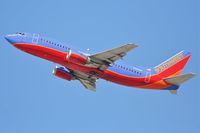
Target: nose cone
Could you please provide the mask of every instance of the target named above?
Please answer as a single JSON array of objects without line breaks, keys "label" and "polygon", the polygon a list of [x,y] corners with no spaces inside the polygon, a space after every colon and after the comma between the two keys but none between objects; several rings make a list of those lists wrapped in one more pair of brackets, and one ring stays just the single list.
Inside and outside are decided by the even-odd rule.
[{"label": "nose cone", "polygon": [[13,44],[17,42],[17,37],[13,35],[6,35],[5,38],[9,43]]},{"label": "nose cone", "polygon": [[6,35],[5,38],[8,42],[10,40],[8,35]]}]

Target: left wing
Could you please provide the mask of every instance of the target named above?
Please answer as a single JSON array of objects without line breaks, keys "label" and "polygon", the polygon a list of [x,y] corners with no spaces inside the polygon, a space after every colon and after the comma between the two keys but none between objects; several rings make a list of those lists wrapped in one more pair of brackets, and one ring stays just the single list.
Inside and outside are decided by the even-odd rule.
[{"label": "left wing", "polygon": [[87,80],[85,80],[80,78],[78,79],[84,87],[90,90],[95,91],[96,91],[96,82],[91,81]]},{"label": "left wing", "polygon": [[134,48],[138,46],[134,44],[126,44],[126,45],[106,51],[92,55],[89,56],[89,57],[91,61],[90,63],[86,64],[86,66],[90,67],[99,68],[101,70],[105,70],[117,60],[120,59],[126,55],[128,51],[132,50]]},{"label": "left wing", "polygon": [[77,80],[80,81],[81,84],[86,88],[93,91],[96,91],[96,85],[97,77],[96,77],[93,75],[86,74],[71,70],[67,68],[61,67],[57,67],[57,66],[53,69],[53,73],[52,71],[53,75],[54,75],[58,77],[69,81],[73,80]]},{"label": "left wing", "polygon": [[94,76],[89,75],[81,73],[71,70],[73,72],[73,76],[74,76],[76,80],[80,81],[81,84],[87,89],[94,91],[96,91],[96,84],[97,78]]}]

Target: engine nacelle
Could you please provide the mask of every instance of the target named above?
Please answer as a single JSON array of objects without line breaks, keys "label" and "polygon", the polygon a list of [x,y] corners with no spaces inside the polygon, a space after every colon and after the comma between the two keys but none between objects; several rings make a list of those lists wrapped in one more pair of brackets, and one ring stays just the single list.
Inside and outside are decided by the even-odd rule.
[{"label": "engine nacelle", "polygon": [[86,64],[90,62],[90,58],[86,55],[80,52],[74,53],[70,50],[69,51],[67,54],[66,59],[77,64],[82,64],[82,65]]},{"label": "engine nacelle", "polygon": [[74,78],[72,74],[63,67],[58,67],[56,66],[53,71],[52,73],[56,76],[63,79],[68,80],[69,81],[74,79],[72,78]]}]

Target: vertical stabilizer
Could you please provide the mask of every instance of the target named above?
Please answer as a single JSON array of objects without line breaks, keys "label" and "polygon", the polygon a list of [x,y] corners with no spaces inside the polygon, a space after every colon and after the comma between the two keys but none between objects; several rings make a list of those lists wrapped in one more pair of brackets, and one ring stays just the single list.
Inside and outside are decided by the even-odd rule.
[{"label": "vertical stabilizer", "polygon": [[160,76],[164,78],[174,76],[180,75],[180,74],[184,67],[191,55],[191,53],[187,51],[182,51],[178,53],[172,57],[160,64],[155,67],[154,68],[155,72],[160,75]]}]

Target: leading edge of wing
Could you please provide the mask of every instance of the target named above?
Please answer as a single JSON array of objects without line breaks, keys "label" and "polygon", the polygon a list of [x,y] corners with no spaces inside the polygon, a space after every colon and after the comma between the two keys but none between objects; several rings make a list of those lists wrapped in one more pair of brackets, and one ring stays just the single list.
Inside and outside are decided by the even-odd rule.
[{"label": "leading edge of wing", "polygon": [[[126,53],[134,48],[135,48],[139,45],[133,44],[128,44],[121,46],[113,49],[101,52],[90,56],[90,58],[94,58],[98,59],[105,60],[108,58],[112,57],[113,56],[119,56],[121,58],[126,55]],[[121,54],[123,55],[120,55]]]},{"label": "leading edge of wing", "polygon": [[135,44],[127,44],[122,46],[109,50],[99,53],[89,56],[90,61],[86,66],[95,68],[99,68],[99,69],[104,71],[105,70],[112,64],[117,60],[120,59],[122,59],[127,53],[129,51],[138,46]]}]

